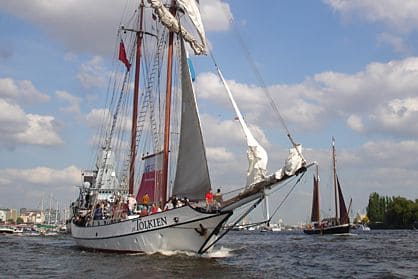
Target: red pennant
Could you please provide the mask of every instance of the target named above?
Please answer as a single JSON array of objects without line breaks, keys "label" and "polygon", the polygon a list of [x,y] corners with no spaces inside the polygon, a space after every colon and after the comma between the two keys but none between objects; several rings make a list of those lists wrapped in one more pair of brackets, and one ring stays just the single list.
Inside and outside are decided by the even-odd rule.
[{"label": "red pennant", "polygon": [[119,52],[119,60],[124,63],[127,68],[128,72],[130,69],[131,64],[130,64],[128,59],[126,53],[123,41],[121,39],[120,43]]}]

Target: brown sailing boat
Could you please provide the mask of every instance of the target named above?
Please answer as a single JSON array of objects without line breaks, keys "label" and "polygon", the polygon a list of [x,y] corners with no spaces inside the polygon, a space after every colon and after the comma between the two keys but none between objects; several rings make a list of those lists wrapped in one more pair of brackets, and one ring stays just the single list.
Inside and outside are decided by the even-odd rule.
[{"label": "brown sailing boat", "polygon": [[325,218],[320,221],[319,190],[319,183],[318,166],[316,172],[316,176],[314,176],[313,191],[313,199],[311,215],[311,223],[304,229],[304,233],[309,234],[336,234],[349,233],[350,226],[349,221],[348,211],[344,201],[344,199],[338,177],[336,173],[335,141],[333,137],[332,146],[333,170],[334,193],[335,192],[334,198],[335,204],[335,216],[330,218]]}]

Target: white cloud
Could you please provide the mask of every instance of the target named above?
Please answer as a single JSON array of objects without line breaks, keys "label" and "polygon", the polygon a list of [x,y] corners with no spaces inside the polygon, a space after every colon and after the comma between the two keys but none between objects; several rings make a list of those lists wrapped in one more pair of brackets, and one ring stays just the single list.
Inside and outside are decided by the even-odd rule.
[{"label": "white cloud", "polygon": [[[345,123],[353,131],[361,133],[382,133],[400,136],[406,136],[417,135],[418,128],[416,123],[418,108],[416,93],[418,89],[418,57],[410,57],[402,60],[396,60],[385,63],[371,63],[362,71],[352,74],[347,74],[336,72],[323,72],[307,78],[301,84],[287,85],[272,85],[267,89],[277,105],[286,123],[294,129],[303,130],[310,130],[317,129],[331,121],[339,120]],[[262,89],[258,87],[227,80],[228,84],[237,103],[249,124],[254,124],[263,129],[267,127],[278,127],[278,118],[274,114]],[[215,103],[217,108],[227,112],[232,119],[234,114],[226,93],[217,76],[212,73],[202,73],[197,77],[195,86],[197,94],[200,100]]]},{"label": "white cloud", "polygon": [[[76,53],[83,52],[97,53],[101,55],[109,55],[115,49],[115,34],[123,17],[130,19],[134,10],[138,7],[138,1],[134,0],[123,1],[105,0],[91,0],[87,2],[80,0],[67,1],[64,3],[59,3],[48,1],[40,1],[24,0],[16,1],[0,0],[0,9],[13,15],[22,18],[46,31],[46,33],[62,42],[69,50]],[[229,29],[229,21],[225,14],[231,16],[229,5],[218,0],[202,0],[200,5],[203,20],[208,31],[222,31]]]},{"label": "white cloud", "polygon": [[418,141],[409,140],[401,141],[397,142],[388,140],[382,140],[380,141],[370,141],[365,143],[359,151],[363,155],[368,158],[368,161],[372,161],[377,167],[386,168],[391,167],[395,169],[400,168],[406,168],[417,171],[418,167],[416,158],[418,157]]},{"label": "white cloud", "polygon": [[202,17],[205,27],[207,31],[224,31],[230,29],[230,19],[233,18],[229,5],[229,4],[223,2],[219,0],[200,0],[200,9]]},{"label": "white cloud", "polygon": [[418,97],[412,98],[399,99],[395,99],[391,100],[384,104],[382,104],[376,108],[375,112],[371,115],[371,119],[374,120],[376,128],[381,131],[390,133],[396,132],[400,134],[418,136]]},{"label": "white cloud", "polygon": [[347,120],[347,126],[353,130],[358,132],[362,132],[364,130],[364,126],[361,117],[357,115],[350,115]]},{"label": "white cloud", "polygon": [[[200,98],[206,99],[228,108],[232,111],[232,106],[228,97],[227,92],[224,86],[221,82],[218,76],[210,72],[198,74],[195,84],[195,87],[197,94]],[[227,80],[227,83],[231,90],[232,94],[241,110],[242,109],[244,113],[248,113],[247,108],[255,111],[267,103],[265,99],[261,88],[250,85],[238,83],[233,80]],[[244,117],[248,118],[248,114]]]},{"label": "white cloud", "polygon": [[18,105],[9,103],[2,99],[0,99],[0,139],[13,138],[11,135],[25,131],[29,127],[28,123],[28,119],[26,115],[22,109]]},{"label": "white cloud", "polygon": [[405,135],[411,135],[408,131],[411,120],[415,113],[415,96],[418,89],[418,57],[411,57],[403,60],[393,61],[386,63],[370,63],[363,71],[350,75],[332,72],[321,73],[314,76],[314,80],[305,84],[316,89],[315,93],[310,96],[322,106],[323,110],[328,112],[327,118],[334,117],[343,117],[348,119],[347,124],[355,131],[360,132],[364,130],[372,132],[378,130],[390,134],[396,133],[400,136]]},{"label": "white cloud", "polygon": [[63,111],[71,113],[78,114],[80,113],[80,106],[81,98],[74,96],[69,93],[68,92],[59,90],[60,91],[56,91],[55,94],[59,99],[63,100],[68,103],[68,106],[60,109]]},{"label": "white cloud", "polygon": [[[133,11],[139,3],[135,1],[94,0],[86,2],[79,0],[68,1],[61,3],[50,1],[34,1],[28,0],[14,1],[0,0],[0,9],[21,18],[38,26],[45,30],[50,36],[55,38],[62,42],[69,50],[77,52],[91,52],[105,54],[111,53],[114,46],[114,36],[125,8],[129,7],[128,9]],[[94,16],[91,12],[94,11]]]},{"label": "white cloud", "polygon": [[53,116],[46,116],[31,114],[27,114],[28,120],[29,128],[22,133],[16,135],[17,140],[21,143],[29,144],[42,145],[54,145],[63,144],[63,141],[57,133],[57,125]]},{"label": "white cloud", "polygon": [[[93,108],[85,117],[85,122],[87,126],[97,131],[103,127],[107,127],[108,130],[112,124],[113,117],[108,109],[98,108]],[[123,115],[119,113],[117,124],[116,122],[116,127],[121,127],[124,131],[129,133],[124,133],[125,137],[115,148],[117,148],[117,152],[122,153],[126,151],[130,146],[129,144],[130,140],[128,135],[130,132],[132,123],[131,118]],[[89,140],[89,144],[93,146],[97,146],[103,144],[104,139],[102,134],[95,133]]]},{"label": "white cloud", "polygon": [[49,101],[50,97],[36,89],[30,80],[24,80],[16,81],[10,78],[2,78],[0,82],[0,141],[3,146],[12,147],[21,144],[28,144],[48,146],[62,144],[63,141],[58,134],[57,124],[53,116],[33,114],[28,114],[21,108],[20,104],[32,104],[38,102],[44,102]]},{"label": "white cloud", "polygon": [[370,22],[381,22],[400,31],[407,32],[418,29],[418,19],[416,16],[416,12],[418,9],[418,2],[414,0],[405,0],[401,1],[395,0],[381,0],[377,1],[373,0],[324,0],[324,2],[331,6],[335,10],[339,12],[346,17],[353,15],[363,18]]},{"label": "white cloud", "polygon": [[[97,128],[102,126],[102,125],[106,126],[110,126],[113,117],[108,109],[98,108],[93,108],[86,116],[86,122],[89,127]],[[126,131],[130,131],[131,127],[132,120],[129,117],[119,114],[118,121],[118,123],[122,123],[122,128]]]},{"label": "white cloud", "polygon": [[96,128],[101,126],[104,121],[110,121],[107,119],[110,119],[110,113],[108,109],[103,109],[93,108],[86,116],[86,122],[89,127],[94,127]]},{"label": "white cloud", "polygon": [[31,104],[39,102],[44,102],[49,101],[50,97],[36,89],[32,82],[28,80],[15,80],[11,78],[0,78],[0,97],[10,101],[10,100],[17,101],[24,104]]},{"label": "white cloud", "polygon": [[77,78],[85,88],[98,87],[104,87],[106,84],[105,77],[107,75],[103,66],[103,57],[96,56],[86,63],[82,64],[80,67],[79,73],[77,74]]},{"label": "white cloud", "polygon": [[373,0],[322,0],[342,15],[343,19],[353,21],[358,19],[373,23],[382,25],[385,30],[382,34],[377,34],[377,42],[380,44],[387,44],[399,53],[407,53],[411,49],[408,45],[408,36],[418,30],[418,19],[416,16],[416,12],[418,9],[418,2],[414,0],[405,0],[401,1],[395,0],[381,0],[377,1]]},{"label": "white cloud", "polygon": [[213,162],[220,161],[231,161],[235,158],[234,157],[233,153],[229,151],[224,147],[218,147],[214,148],[207,148],[206,151],[207,156],[208,160],[215,161]]},{"label": "white cloud", "polygon": [[[26,207],[33,207],[35,208],[39,206],[42,198],[52,194],[55,200],[67,202],[59,206],[63,207],[67,207],[70,200],[76,198],[77,190],[75,186],[81,182],[81,171],[75,166],[70,166],[63,169],[56,169],[45,167],[38,167],[30,169],[20,169],[12,168],[0,169],[0,189],[2,193],[2,197],[7,197],[2,199],[2,206],[8,206],[13,208]],[[45,197],[44,202],[47,202]]]},{"label": "white cloud", "polygon": [[18,105],[9,103],[4,100],[0,99],[0,141],[4,146],[13,147],[19,144],[28,144],[48,146],[62,144],[63,142],[57,132],[57,126],[55,122],[55,118],[51,116],[45,116],[33,114],[26,114]]},{"label": "white cloud", "polygon": [[[236,148],[246,147],[246,140],[239,122],[233,119],[225,120],[216,119],[210,115],[204,114],[201,118],[205,142],[207,146],[220,146],[228,144]],[[270,144],[266,136],[260,127],[253,125],[249,125],[249,129],[260,144],[266,147],[268,147]]]}]

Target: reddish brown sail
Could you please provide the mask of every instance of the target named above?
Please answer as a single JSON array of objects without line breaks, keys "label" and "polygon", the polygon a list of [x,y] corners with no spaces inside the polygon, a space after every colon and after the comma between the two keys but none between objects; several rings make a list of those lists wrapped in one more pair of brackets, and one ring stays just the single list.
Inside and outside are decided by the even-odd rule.
[{"label": "reddish brown sail", "polygon": [[339,220],[340,224],[348,224],[349,222],[349,218],[347,208],[345,204],[343,195],[339,181],[338,176],[337,177],[337,186],[338,190],[339,206]]},{"label": "reddish brown sail", "polygon": [[318,177],[313,176],[313,198],[311,216],[311,222],[318,222],[320,221],[320,217],[319,198],[319,181]]}]

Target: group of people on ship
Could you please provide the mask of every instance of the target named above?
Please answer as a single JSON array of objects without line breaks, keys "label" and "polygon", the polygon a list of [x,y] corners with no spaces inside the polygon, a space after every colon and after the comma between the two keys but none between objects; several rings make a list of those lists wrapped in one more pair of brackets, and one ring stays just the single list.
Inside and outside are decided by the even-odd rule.
[{"label": "group of people on ship", "polygon": [[218,191],[214,194],[212,193],[212,189],[211,189],[205,194],[206,206],[207,210],[209,211],[213,209],[217,210],[221,207],[223,200],[220,188],[216,190]]},{"label": "group of people on ship", "polygon": [[[190,202],[188,198],[185,197],[181,199],[173,195],[166,203],[162,210],[158,202],[151,201],[149,194],[145,193],[139,201],[130,193],[125,199],[121,196],[117,196],[111,199],[100,200],[95,202],[94,209],[90,201],[92,201],[91,196],[85,198],[89,201],[84,200],[81,204],[86,206],[84,210],[79,210],[78,214],[74,214],[74,222],[81,224],[85,224],[91,221],[91,219],[96,220],[112,219],[113,220],[123,220],[135,215],[146,216],[169,210],[187,205],[197,208],[199,203],[197,202]],[[205,196],[205,200],[206,208],[202,208],[208,212],[220,209],[222,202],[222,195],[220,189],[217,189],[217,193],[213,194],[211,188]]]}]

